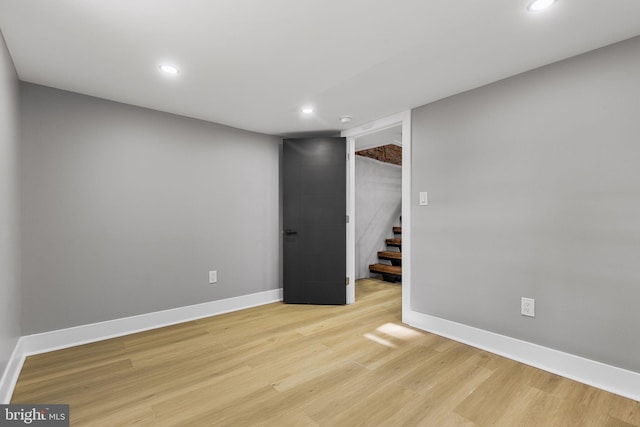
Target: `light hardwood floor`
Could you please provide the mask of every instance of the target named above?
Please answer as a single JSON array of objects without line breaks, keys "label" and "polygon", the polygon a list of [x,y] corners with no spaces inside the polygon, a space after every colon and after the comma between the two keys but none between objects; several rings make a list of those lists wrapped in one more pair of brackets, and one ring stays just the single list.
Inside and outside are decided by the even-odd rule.
[{"label": "light hardwood floor", "polygon": [[371,280],[357,282],[357,304],[349,306],[316,306],[273,304],[27,358],[11,403],[70,403],[72,425],[111,426],[127,425],[236,426],[413,426],[640,426],[639,403],[428,333],[403,326],[400,321],[401,305],[400,285]]}]

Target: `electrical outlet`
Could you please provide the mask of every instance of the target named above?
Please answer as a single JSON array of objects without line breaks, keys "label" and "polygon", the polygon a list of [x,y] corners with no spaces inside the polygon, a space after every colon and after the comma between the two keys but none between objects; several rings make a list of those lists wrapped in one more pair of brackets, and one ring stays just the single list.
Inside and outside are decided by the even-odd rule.
[{"label": "electrical outlet", "polygon": [[209,271],[209,283],[212,284],[216,283],[217,281],[217,271],[215,270],[211,271]]},{"label": "electrical outlet", "polygon": [[535,317],[535,300],[532,298],[521,297],[521,314],[525,316],[534,317]]}]

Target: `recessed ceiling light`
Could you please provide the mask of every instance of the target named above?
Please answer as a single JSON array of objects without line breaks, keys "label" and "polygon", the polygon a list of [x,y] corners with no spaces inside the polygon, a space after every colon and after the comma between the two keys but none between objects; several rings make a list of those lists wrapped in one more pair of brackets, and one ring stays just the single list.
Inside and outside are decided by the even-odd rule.
[{"label": "recessed ceiling light", "polygon": [[531,12],[535,12],[542,11],[552,6],[556,1],[557,0],[535,0],[531,2],[527,8],[527,10]]},{"label": "recessed ceiling light", "polygon": [[354,119],[350,116],[343,116],[340,118],[340,122],[343,123],[348,123],[352,121]]},{"label": "recessed ceiling light", "polygon": [[314,111],[315,110],[311,107],[305,107],[300,111],[305,114],[312,114]]},{"label": "recessed ceiling light", "polygon": [[164,64],[159,67],[165,73],[174,75],[179,73],[179,69],[172,65]]}]

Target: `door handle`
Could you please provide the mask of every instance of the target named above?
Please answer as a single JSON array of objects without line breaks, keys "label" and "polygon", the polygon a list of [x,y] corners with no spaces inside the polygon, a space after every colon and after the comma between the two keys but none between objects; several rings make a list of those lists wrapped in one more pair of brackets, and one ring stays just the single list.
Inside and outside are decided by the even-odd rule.
[{"label": "door handle", "polygon": [[290,229],[285,229],[283,232],[283,234],[288,235],[297,235],[298,233],[297,231]]}]

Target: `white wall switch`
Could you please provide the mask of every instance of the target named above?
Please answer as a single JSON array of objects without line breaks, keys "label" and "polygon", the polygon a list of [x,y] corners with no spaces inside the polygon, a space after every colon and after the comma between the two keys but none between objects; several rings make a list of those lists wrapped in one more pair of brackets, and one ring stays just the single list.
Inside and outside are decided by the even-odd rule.
[{"label": "white wall switch", "polygon": [[217,271],[215,270],[211,271],[209,271],[209,283],[212,284],[217,282]]},{"label": "white wall switch", "polygon": [[427,192],[420,192],[419,195],[419,205],[428,205],[428,199]]},{"label": "white wall switch", "polygon": [[535,317],[535,300],[532,298],[521,297],[521,314],[525,316],[534,317]]}]

